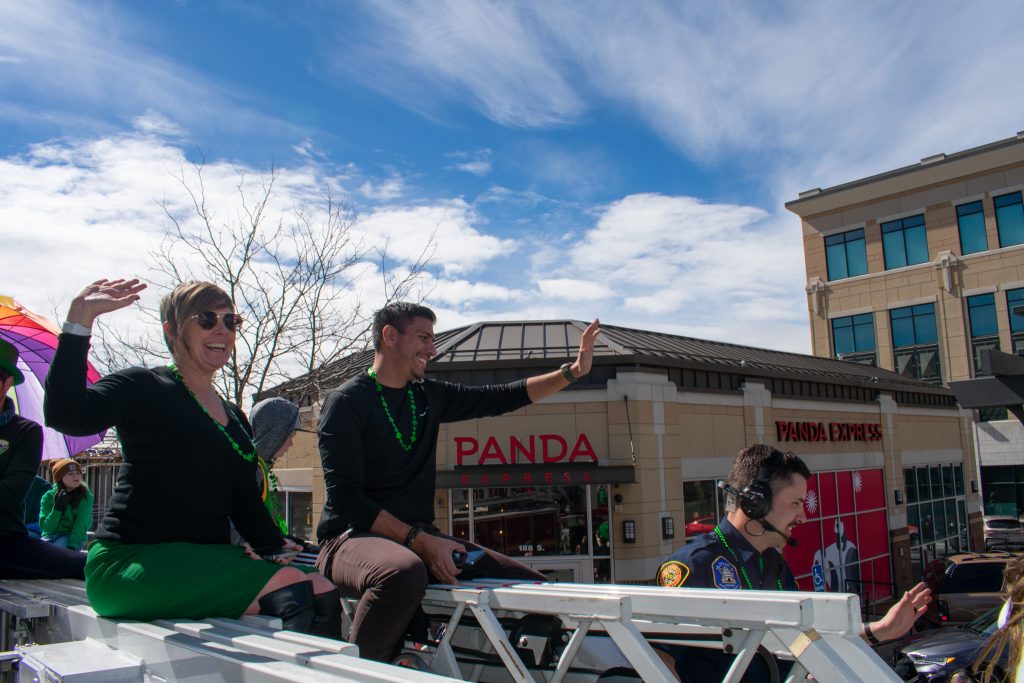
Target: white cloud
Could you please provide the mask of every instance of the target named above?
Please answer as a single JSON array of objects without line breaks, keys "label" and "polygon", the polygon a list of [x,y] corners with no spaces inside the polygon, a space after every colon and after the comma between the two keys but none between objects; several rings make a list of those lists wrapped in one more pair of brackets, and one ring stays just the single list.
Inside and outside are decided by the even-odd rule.
[{"label": "white cloud", "polygon": [[390,201],[402,196],[404,189],[404,180],[396,174],[392,174],[390,177],[377,183],[368,180],[361,185],[359,189],[360,194],[369,199],[379,201]]},{"label": "white cloud", "polygon": [[419,258],[425,244],[433,240],[437,245],[436,258],[445,275],[455,275],[480,270],[491,259],[511,253],[516,247],[516,240],[500,238],[482,233],[475,226],[482,220],[463,199],[452,199],[427,206],[389,207],[379,209],[362,217],[357,226],[365,232],[381,236],[387,240],[389,255],[413,262]]},{"label": "white cloud", "polygon": [[615,292],[610,288],[596,281],[567,278],[558,278],[554,279],[539,280],[537,286],[544,297],[568,299],[587,302],[611,299],[616,296]]},{"label": "white cloud", "polygon": [[24,58],[11,55],[0,55],[0,64],[21,64],[25,62]]},{"label": "white cloud", "polygon": [[453,152],[445,155],[455,161],[448,168],[463,171],[481,177],[488,175],[492,171],[492,166],[490,158],[491,154],[491,149],[484,148],[475,151],[471,153],[462,151]]},{"label": "white cloud", "polygon": [[[378,21],[377,31],[358,34],[346,32],[338,43],[347,46],[331,56],[336,68],[410,108],[429,114],[440,98],[463,101],[502,125],[531,127],[560,125],[573,120],[584,110],[584,104],[565,77],[548,48],[534,39],[535,26],[528,8],[512,4],[458,0],[427,1],[412,2],[370,2],[363,6]],[[348,18],[339,15],[339,25],[347,29]]]},{"label": "white cloud", "polygon": [[[175,62],[142,43],[135,42],[132,37],[149,35],[153,28],[135,23],[128,12],[116,11],[99,3],[75,3],[69,0],[49,0],[25,4],[0,2],[0,49],[7,63],[18,63],[19,69],[0,69],[0,91],[18,94],[20,101],[33,103],[37,116],[52,117],[91,126],[91,130],[110,131],[110,117],[132,121],[140,111],[156,111],[190,130],[220,126],[229,127],[233,131],[257,131],[264,138],[271,134],[301,134],[297,126],[257,110],[256,97],[232,84],[219,82],[204,73]],[[0,107],[0,116],[26,119],[18,109]]]}]

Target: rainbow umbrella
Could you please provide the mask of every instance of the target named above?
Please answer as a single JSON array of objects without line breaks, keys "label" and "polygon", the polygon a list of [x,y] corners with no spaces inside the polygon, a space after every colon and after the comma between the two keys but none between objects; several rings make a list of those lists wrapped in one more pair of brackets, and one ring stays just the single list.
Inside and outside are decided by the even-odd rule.
[{"label": "rainbow umbrella", "polygon": [[[55,352],[59,328],[52,322],[27,310],[10,297],[0,295],[0,338],[14,345],[19,353],[18,367],[25,376],[25,382],[13,388],[17,412],[24,417],[43,425],[43,385]],[[82,437],[68,436],[44,426],[43,460],[71,457],[101,441],[106,432]],[[100,375],[90,363],[87,369],[87,384],[90,385],[100,379]]]}]

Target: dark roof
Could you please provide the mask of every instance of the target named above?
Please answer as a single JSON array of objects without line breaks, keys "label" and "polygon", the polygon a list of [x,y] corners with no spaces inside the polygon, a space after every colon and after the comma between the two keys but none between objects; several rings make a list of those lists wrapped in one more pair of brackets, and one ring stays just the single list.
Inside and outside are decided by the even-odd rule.
[{"label": "dark roof", "polygon": [[[754,378],[762,377],[797,379],[886,390],[951,396],[949,390],[937,385],[908,378],[891,371],[852,362],[602,324],[595,348],[595,365],[662,367],[718,371]],[[481,322],[438,333],[434,342],[439,354],[429,363],[431,372],[506,367],[547,369],[575,357],[586,322],[567,320],[543,321]],[[350,355],[317,371],[315,377],[302,376],[261,394],[299,396],[313,381],[318,395],[337,386],[372,364],[373,350],[367,350]]]}]

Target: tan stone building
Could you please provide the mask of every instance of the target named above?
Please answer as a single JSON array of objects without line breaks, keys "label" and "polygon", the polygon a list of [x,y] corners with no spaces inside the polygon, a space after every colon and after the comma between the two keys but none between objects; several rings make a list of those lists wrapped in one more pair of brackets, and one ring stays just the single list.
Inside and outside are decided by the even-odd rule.
[{"label": "tan stone building", "polygon": [[[735,453],[751,443],[766,442],[800,453],[813,471],[806,511],[809,521],[795,533],[800,545],[785,551],[802,587],[814,589],[816,573],[822,587],[860,592],[881,599],[919,575],[922,545],[955,550],[970,544],[967,510],[978,508],[963,464],[971,461],[971,423],[945,388],[865,365],[604,325],[598,340],[593,373],[552,398],[504,416],[444,425],[438,441],[436,523],[441,529],[516,556],[559,580],[650,582],[662,560],[690,537],[710,531],[723,513],[724,498],[715,484],[726,476]],[[575,354],[584,322],[556,321],[480,323],[437,334],[438,355],[428,367],[431,378],[476,384],[510,381],[552,369]],[[303,434],[279,466],[282,485],[297,487],[289,498],[308,502],[293,507],[299,526],[314,529],[325,496],[314,436]],[[373,354],[366,351],[319,372],[319,386],[334,387],[369,366]],[[908,531],[904,495],[918,507],[929,505],[929,517]],[[300,378],[273,391],[297,399],[308,382]],[[302,409],[310,426],[317,421],[319,402]],[[905,491],[904,467],[912,471],[913,486]]]},{"label": "tan stone building", "polygon": [[[938,154],[913,165],[830,188],[809,190],[785,206],[801,218],[808,284],[807,289],[814,355],[861,361],[938,384],[977,377],[979,350],[987,348],[1024,353],[1024,316],[1012,314],[1012,308],[1024,304],[1024,131],[1015,137],[949,155]],[[977,412],[976,442],[980,463],[964,462],[971,478],[981,480],[986,514],[1024,514],[1024,429],[1003,410]]]}]

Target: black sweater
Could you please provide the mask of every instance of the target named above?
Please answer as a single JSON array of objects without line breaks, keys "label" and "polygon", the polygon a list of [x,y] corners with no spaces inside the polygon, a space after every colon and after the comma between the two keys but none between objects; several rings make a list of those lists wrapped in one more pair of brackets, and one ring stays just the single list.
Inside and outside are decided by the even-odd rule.
[{"label": "black sweater", "polygon": [[[85,435],[116,426],[124,456],[107,514],[98,527],[96,538],[132,543],[182,542],[228,544],[230,520],[254,547],[279,547],[284,541],[253,486],[257,464],[244,460],[168,368],[135,368],[109,375],[86,388],[86,364],[88,337],[62,334],[45,384],[44,415],[48,426],[72,435]],[[226,428],[244,452],[252,452],[251,428],[238,407],[228,406],[233,415]]]},{"label": "black sweater", "polygon": [[[382,508],[405,523],[431,523],[434,518],[436,444],[441,423],[498,415],[530,404],[524,380],[508,384],[473,387],[427,379],[412,383],[417,415],[417,439],[411,453],[400,446],[384,411],[374,380],[364,372],[350,380],[328,397],[319,419],[319,443],[326,490],[326,502],[317,531],[320,542],[338,535],[350,527],[362,531],[368,531]],[[407,445],[410,438],[412,419],[407,390],[383,387],[383,395]]]},{"label": "black sweater", "polygon": [[24,520],[24,500],[35,477],[41,461],[43,442],[43,429],[37,424],[13,413],[13,401],[9,398],[0,397],[0,406],[3,410],[0,421],[5,423],[0,425],[0,539],[27,535]]}]

